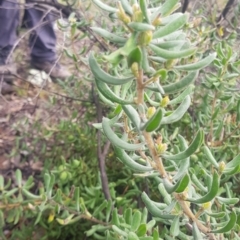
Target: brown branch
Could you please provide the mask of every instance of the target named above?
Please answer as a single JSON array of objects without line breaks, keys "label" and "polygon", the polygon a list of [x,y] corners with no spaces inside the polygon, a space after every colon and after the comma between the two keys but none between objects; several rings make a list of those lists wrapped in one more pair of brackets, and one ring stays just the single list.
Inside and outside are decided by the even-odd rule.
[{"label": "brown branch", "polygon": [[139,69],[139,71],[136,83],[137,83],[137,104],[142,104],[144,100],[144,92],[143,77],[143,70],[141,69]]},{"label": "brown branch", "polygon": [[[99,167],[101,178],[102,189],[106,200],[111,200],[111,197],[109,189],[108,178],[106,172],[105,166],[105,162],[106,156],[109,150],[110,144],[110,143],[108,140],[105,144],[102,150],[101,144],[102,146],[102,134],[100,130],[98,130],[97,135],[97,157],[98,159]],[[92,86],[92,93],[94,102],[96,107],[97,115],[97,121],[100,122],[102,121],[103,114],[102,113],[103,111],[101,103],[100,103],[98,95],[95,93],[93,85]]]}]

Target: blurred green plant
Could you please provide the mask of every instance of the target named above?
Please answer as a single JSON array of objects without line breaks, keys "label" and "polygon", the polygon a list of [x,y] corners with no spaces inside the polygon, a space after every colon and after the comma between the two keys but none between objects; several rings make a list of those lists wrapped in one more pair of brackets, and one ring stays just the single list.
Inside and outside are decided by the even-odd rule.
[{"label": "blurred green plant", "polygon": [[[207,21],[203,21],[175,11],[181,6],[178,0],[160,1],[122,0],[113,6],[107,5],[99,0],[92,0],[93,4],[101,9],[97,13],[108,13],[111,23],[93,20],[91,30],[99,36],[98,44],[108,46],[109,52],[95,54],[91,52],[88,59],[81,57],[88,51],[84,46],[80,51],[65,49],[65,53],[78,66],[80,62],[89,66],[92,74],[88,70],[81,73],[87,81],[94,81],[101,100],[106,107],[102,122],[93,124],[96,129],[103,133],[113,146],[106,159],[106,165],[109,182],[108,186],[112,200],[106,201],[103,194],[96,153],[97,146],[95,130],[89,126],[95,119],[95,108],[89,95],[91,84],[84,86],[73,80],[61,85],[72,99],[81,100],[79,96],[87,97],[79,104],[72,104],[66,113],[72,117],[60,121],[52,127],[36,122],[31,133],[21,134],[17,141],[11,157],[23,152],[27,158],[32,155],[36,160],[44,159],[43,181],[37,186],[33,177],[23,178],[20,169],[15,172],[16,183],[6,182],[0,175],[1,204],[0,219],[2,239],[127,239],[131,240],[184,239],[239,239],[239,160],[239,125],[240,115],[239,74],[239,50],[235,50],[237,35],[235,30],[223,38],[221,30],[207,25]],[[61,30],[71,29],[69,36],[72,42],[86,37],[85,33],[79,35],[76,30],[89,24],[83,19],[79,21],[73,13],[66,22],[59,20],[58,25]],[[21,133],[29,127],[28,121],[15,126]],[[56,104],[57,99],[51,98],[51,104]]]}]

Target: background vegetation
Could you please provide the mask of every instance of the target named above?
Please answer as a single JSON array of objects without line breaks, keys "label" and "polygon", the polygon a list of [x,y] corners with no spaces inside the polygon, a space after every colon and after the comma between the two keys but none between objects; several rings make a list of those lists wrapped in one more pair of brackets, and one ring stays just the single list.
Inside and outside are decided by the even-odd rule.
[{"label": "background vegetation", "polygon": [[[1,239],[176,239],[239,239],[239,165],[240,105],[239,84],[240,66],[239,55],[239,2],[234,1],[225,15],[224,11],[227,1],[207,1],[200,5],[196,2],[189,2],[187,10],[189,16],[185,19],[181,27],[184,34],[175,39],[167,39],[167,42],[175,41],[172,46],[159,45],[163,50],[176,52],[194,47],[197,51],[186,56],[179,56],[172,59],[153,56],[156,50],[149,45],[151,34],[135,40],[125,56],[111,54],[124,46],[125,42],[133,33],[146,32],[128,25],[128,18],[134,19],[128,10],[136,1],[120,1],[123,7],[123,14],[116,16],[115,12],[95,0],[91,2],[86,1],[61,2],[64,16],[57,21],[56,26],[59,37],[59,52],[62,56],[61,62],[69,66],[74,76],[66,82],[50,83],[43,89],[25,81],[28,71],[23,71],[16,83],[17,94],[2,97],[1,112],[1,170],[0,183],[1,199],[0,210]],[[124,101],[137,96],[136,102],[132,101],[131,106],[141,115],[140,122],[150,124],[149,119],[161,123],[162,119],[151,118],[153,108],[166,117],[174,113],[178,106],[189,96],[191,100],[189,107],[179,114],[176,121],[149,132],[159,150],[158,155],[162,156],[164,168],[168,175],[167,183],[163,181],[163,172],[157,168],[151,154],[151,148],[147,144],[144,151],[127,151],[129,156],[139,165],[130,166],[128,162],[122,163],[116,153],[116,145],[101,125],[102,119],[115,119],[113,125],[109,125],[116,135],[129,143],[141,142],[146,127],[139,130],[131,114],[124,110],[125,103],[115,102],[96,87],[98,75],[91,66],[94,59],[96,64],[112,76],[131,75],[131,67],[137,62],[139,69],[143,69],[146,79],[160,76],[160,86],[178,82],[187,75],[188,69],[179,70],[175,66],[193,64],[210,56],[214,56],[212,60],[194,70],[199,71],[192,84],[165,94],[154,94],[147,90],[142,102],[138,102],[139,94],[135,85],[128,86],[126,91],[110,84],[110,89]],[[178,1],[167,1],[171,6],[160,0],[148,2],[149,11],[155,7],[167,6],[167,11],[160,14],[160,23],[156,23],[156,29],[160,29],[175,19],[181,11]],[[15,58],[21,68],[28,69],[23,43],[15,53]],[[202,138],[195,143],[195,150],[178,160],[173,157],[188,148],[196,135]],[[186,198],[191,198],[191,211],[195,217],[190,217],[180,202]],[[143,10],[144,1],[140,1],[142,7],[134,9],[144,14],[134,21],[147,23],[147,14]],[[114,9],[121,7],[110,1],[110,7]],[[177,99],[175,106],[168,103],[175,99],[179,96],[185,96]],[[117,40],[110,37],[109,32],[119,36]],[[184,45],[176,47],[177,41],[183,41]],[[153,167],[153,171],[145,171],[144,167]],[[154,81],[152,87],[160,87]],[[195,201],[207,196],[207,200]],[[175,188],[178,183],[183,189]],[[149,55],[148,61],[141,61],[148,58],[144,54]],[[151,160],[146,165],[146,159]],[[162,15],[165,22],[161,22]]]}]

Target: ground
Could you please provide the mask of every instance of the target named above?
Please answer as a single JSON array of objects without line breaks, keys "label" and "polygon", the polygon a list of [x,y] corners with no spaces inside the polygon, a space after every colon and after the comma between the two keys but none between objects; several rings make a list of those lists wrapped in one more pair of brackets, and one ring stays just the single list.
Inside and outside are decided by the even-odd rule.
[{"label": "ground", "polygon": [[[77,88],[82,85],[83,74],[80,72],[87,68],[84,64],[79,63],[78,70],[74,61],[64,55],[63,43],[64,35],[60,30],[56,30],[58,38],[58,43],[57,47],[60,58],[60,63],[69,69],[74,76],[66,82],[49,82],[44,88],[27,82],[35,77],[28,72],[32,70],[29,61],[29,50],[27,44],[27,38],[23,38],[15,52],[13,57],[18,69],[18,77],[15,78],[13,83],[14,93],[0,96],[0,174],[8,174],[18,168],[23,170],[29,174],[33,174],[42,170],[43,163],[43,159],[38,159],[41,161],[35,161],[33,155],[38,153],[33,151],[24,150],[31,146],[34,139],[34,133],[36,130],[35,124],[37,123],[46,127],[52,128],[62,120],[71,117],[72,112],[70,109],[74,106],[78,108],[80,114],[85,108],[81,106],[81,100],[88,97],[87,94],[81,95],[81,90]],[[81,40],[75,40],[74,47],[80,51],[84,47],[88,48],[91,41]],[[21,38],[25,31],[21,31],[20,36]],[[65,46],[71,42],[65,41]],[[35,74],[39,74],[38,70]],[[39,132],[37,137],[40,137]]]}]

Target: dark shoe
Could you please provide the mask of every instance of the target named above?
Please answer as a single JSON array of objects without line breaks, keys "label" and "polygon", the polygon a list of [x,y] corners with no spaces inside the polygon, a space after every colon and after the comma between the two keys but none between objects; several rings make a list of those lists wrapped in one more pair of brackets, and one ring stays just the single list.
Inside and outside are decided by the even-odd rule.
[{"label": "dark shoe", "polygon": [[50,62],[51,61],[40,62],[33,60],[32,59],[31,63],[33,67],[39,70],[43,70],[44,71],[48,74],[53,78],[65,79],[70,77],[72,75],[67,68],[55,62],[56,61]]},{"label": "dark shoe", "polygon": [[5,82],[2,82],[2,84],[0,84],[0,93],[3,95],[13,93],[15,91],[13,85],[11,85]]},{"label": "dark shoe", "polygon": [[0,80],[4,79],[2,80],[10,83],[11,81],[12,83],[12,81],[17,74],[17,69],[15,64],[11,63],[12,64],[8,64],[0,65]]}]

